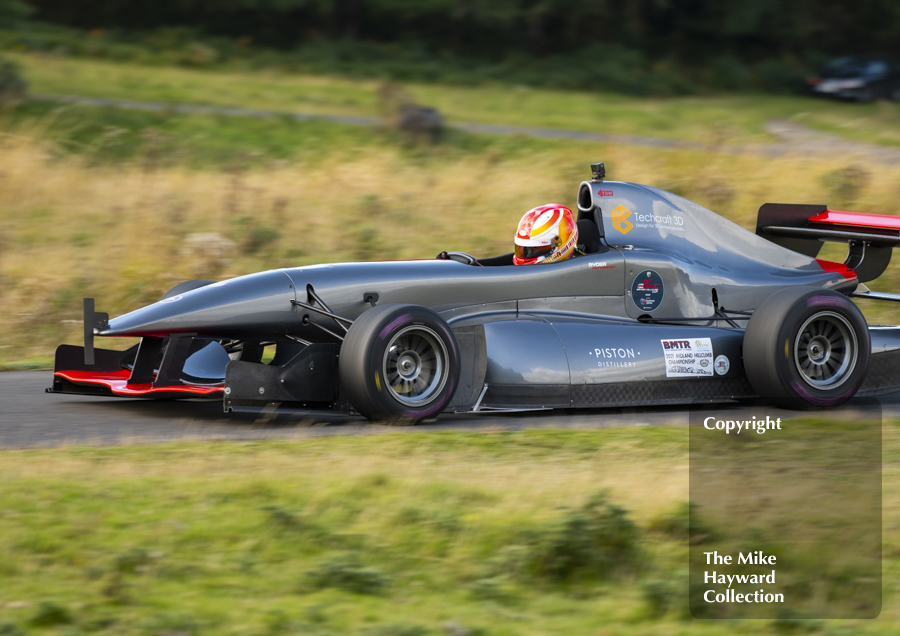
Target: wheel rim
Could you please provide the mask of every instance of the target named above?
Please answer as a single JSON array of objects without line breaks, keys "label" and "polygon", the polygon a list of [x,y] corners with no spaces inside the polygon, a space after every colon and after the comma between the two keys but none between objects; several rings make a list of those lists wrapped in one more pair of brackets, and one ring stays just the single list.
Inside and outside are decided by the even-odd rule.
[{"label": "wheel rim", "polygon": [[448,352],[444,343],[435,331],[423,325],[405,327],[392,337],[386,349],[383,362],[383,373],[387,381],[387,388],[393,398],[403,404],[416,407],[428,404],[439,396],[448,379]]},{"label": "wheel rim", "polygon": [[797,369],[804,381],[813,388],[824,390],[834,389],[846,382],[855,368],[858,354],[857,338],[852,327],[847,319],[835,312],[820,312],[807,319],[798,332],[794,345],[794,360]]}]

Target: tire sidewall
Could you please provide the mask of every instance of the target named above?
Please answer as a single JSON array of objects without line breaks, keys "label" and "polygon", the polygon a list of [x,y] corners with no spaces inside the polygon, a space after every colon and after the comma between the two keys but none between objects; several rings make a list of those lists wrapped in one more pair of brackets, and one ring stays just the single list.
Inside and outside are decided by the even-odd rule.
[{"label": "tire sidewall", "polygon": [[[339,369],[341,388],[355,409],[370,419],[403,423],[413,423],[440,414],[450,402],[458,386],[460,365],[459,350],[454,334],[444,320],[431,310],[417,305],[380,305],[362,314],[350,329],[341,350]],[[434,332],[446,349],[447,378],[443,386],[431,401],[421,406],[413,406],[397,401],[387,387],[383,369],[386,351],[394,335],[406,328],[416,326],[425,327]]]},{"label": "tire sidewall", "polygon": [[[864,381],[869,361],[871,347],[868,326],[860,311],[846,296],[831,290],[814,288],[806,291],[788,289],[778,292],[761,304],[756,313],[767,323],[762,329],[751,329],[757,325],[748,325],[744,346],[748,353],[747,370],[750,381],[764,397],[773,399],[781,405],[796,408],[806,406],[825,407],[839,405],[852,397]],[[804,380],[795,362],[797,336],[800,329],[810,318],[824,312],[832,312],[845,319],[856,336],[856,361],[845,382],[832,389],[817,389]],[[755,378],[750,374],[767,374],[775,374],[769,378]],[[755,351],[760,347],[766,348],[762,355]],[[773,329],[772,324],[780,323]]]},{"label": "tire sidewall", "polygon": [[[787,342],[787,357],[780,376],[791,396],[795,396],[814,406],[830,406],[843,403],[855,394],[865,377],[870,353],[870,342],[867,323],[859,311],[848,298],[835,292],[831,294],[810,294],[804,297],[789,314],[781,330],[779,342]],[[853,368],[844,382],[831,390],[818,389],[808,384],[803,378],[795,363],[797,334],[801,326],[810,318],[822,312],[832,312],[847,320],[856,337],[856,359]]]}]

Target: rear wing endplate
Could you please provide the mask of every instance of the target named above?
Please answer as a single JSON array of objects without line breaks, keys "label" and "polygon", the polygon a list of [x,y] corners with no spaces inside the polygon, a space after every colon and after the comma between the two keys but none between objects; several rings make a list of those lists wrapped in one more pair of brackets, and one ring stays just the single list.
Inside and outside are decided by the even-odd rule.
[{"label": "rear wing endplate", "polygon": [[843,242],[848,244],[848,255],[844,264],[855,272],[860,283],[876,279],[884,272],[890,262],[893,248],[900,245],[900,217],[830,210],[824,205],[808,205],[767,203],[760,207],[757,220],[756,234],[784,247],[811,257],[817,257],[824,241]]}]

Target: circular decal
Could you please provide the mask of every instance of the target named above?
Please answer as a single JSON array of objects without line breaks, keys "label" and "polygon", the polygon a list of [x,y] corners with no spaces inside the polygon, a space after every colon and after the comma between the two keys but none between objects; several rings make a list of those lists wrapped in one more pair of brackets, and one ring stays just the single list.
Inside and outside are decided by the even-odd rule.
[{"label": "circular decal", "polygon": [[176,302],[182,299],[182,295],[178,295],[171,297],[163,299],[157,302],[164,303],[171,303]]},{"label": "circular decal", "polygon": [[637,275],[633,282],[631,291],[632,299],[638,309],[647,312],[651,312],[655,310],[662,301],[664,293],[663,281],[659,274],[652,270],[644,270]]},{"label": "circular decal", "polygon": [[714,364],[715,372],[719,375],[725,375],[729,371],[730,367],[730,362],[728,358],[724,355],[720,355],[716,357]]}]

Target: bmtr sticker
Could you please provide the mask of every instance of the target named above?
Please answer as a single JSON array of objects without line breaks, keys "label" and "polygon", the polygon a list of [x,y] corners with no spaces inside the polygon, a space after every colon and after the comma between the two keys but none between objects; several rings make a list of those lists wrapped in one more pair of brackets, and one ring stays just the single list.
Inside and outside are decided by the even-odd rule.
[{"label": "bmtr sticker", "polygon": [[684,339],[661,340],[664,356],[667,377],[698,377],[703,376],[710,377],[714,374],[713,370],[714,366],[711,339],[706,337],[692,340]]}]

